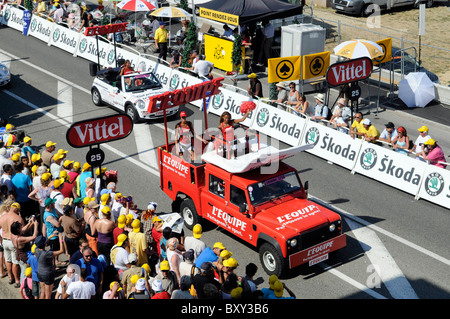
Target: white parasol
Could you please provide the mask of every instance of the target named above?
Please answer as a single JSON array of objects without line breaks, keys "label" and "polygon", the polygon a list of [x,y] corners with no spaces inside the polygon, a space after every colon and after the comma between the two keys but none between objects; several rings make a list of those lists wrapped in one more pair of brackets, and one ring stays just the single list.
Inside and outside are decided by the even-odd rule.
[{"label": "white parasol", "polygon": [[401,100],[409,107],[424,107],[435,98],[435,90],[433,82],[429,78],[425,72],[411,72],[403,79],[399,83],[399,91],[398,95]]}]

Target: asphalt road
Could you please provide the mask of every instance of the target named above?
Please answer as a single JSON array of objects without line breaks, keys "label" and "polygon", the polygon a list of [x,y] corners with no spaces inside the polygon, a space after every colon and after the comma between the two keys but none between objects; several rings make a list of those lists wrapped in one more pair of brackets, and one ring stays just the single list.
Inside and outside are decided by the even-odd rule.
[{"label": "asphalt road", "polygon": [[[353,175],[346,170],[307,153],[301,153],[287,161],[299,170],[303,181],[309,180],[309,195],[325,205],[330,205],[344,217],[344,231],[348,236],[347,247],[328,261],[310,268],[301,268],[292,272],[289,277],[283,280],[299,299],[416,299],[444,299],[450,297],[450,279],[447,274],[450,264],[450,254],[448,246],[450,217],[448,210],[423,200],[416,201],[413,197],[401,191],[357,174]],[[32,137],[35,145],[43,145],[48,139],[57,142],[57,148],[69,150],[68,159],[84,162],[87,149],[72,149],[66,142],[65,134],[71,122],[117,113],[110,108],[93,106],[89,92],[92,79],[89,75],[88,61],[73,56],[56,48],[51,47],[31,37],[25,37],[14,30],[0,27],[0,61],[10,60],[13,77],[10,89],[0,91],[1,117],[5,117]],[[132,134],[125,139],[102,145],[106,158],[104,166],[119,171],[118,190],[124,194],[133,195],[139,207],[145,207],[149,201],[157,201],[159,211],[170,211],[170,200],[160,191],[155,148],[165,142],[162,121],[136,124]],[[253,262],[259,265],[258,253],[236,238],[215,227],[204,232],[203,238],[208,245],[220,240],[234,254],[240,265],[237,272],[243,274],[246,263]],[[20,298],[17,290],[8,285],[7,278],[0,280],[0,298]],[[192,105],[184,108],[191,120],[201,120],[203,115]],[[260,266],[256,277],[260,278],[260,288],[268,286],[267,277]],[[207,123],[217,123],[218,117],[209,114]],[[170,127],[174,126],[178,118],[172,118],[169,122]]]}]

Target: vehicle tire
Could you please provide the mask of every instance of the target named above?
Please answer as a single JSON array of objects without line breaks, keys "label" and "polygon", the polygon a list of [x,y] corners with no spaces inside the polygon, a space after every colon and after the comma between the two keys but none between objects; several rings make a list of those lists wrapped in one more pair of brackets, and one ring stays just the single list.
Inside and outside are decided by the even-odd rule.
[{"label": "vehicle tire", "polygon": [[200,217],[197,213],[194,202],[190,199],[189,198],[182,201],[180,206],[180,210],[179,212],[182,217],[183,217],[185,226],[190,230],[192,230],[195,225],[199,223],[200,219]]},{"label": "vehicle tire", "polygon": [[361,17],[367,17],[374,13],[375,11],[372,6],[374,5],[370,4],[365,4],[362,8],[360,14]]},{"label": "vehicle tire", "polygon": [[280,278],[284,272],[285,266],[285,259],[278,252],[274,246],[269,243],[264,243],[259,250],[260,261],[265,271],[268,275],[275,275]]},{"label": "vehicle tire", "polygon": [[103,101],[102,101],[100,93],[97,88],[93,88],[91,91],[92,100],[94,104],[94,105],[98,106],[102,106],[103,105]]},{"label": "vehicle tire", "polygon": [[125,113],[130,116],[132,120],[135,124],[139,122],[139,116],[137,112],[133,106],[129,104],[125,106]]}]

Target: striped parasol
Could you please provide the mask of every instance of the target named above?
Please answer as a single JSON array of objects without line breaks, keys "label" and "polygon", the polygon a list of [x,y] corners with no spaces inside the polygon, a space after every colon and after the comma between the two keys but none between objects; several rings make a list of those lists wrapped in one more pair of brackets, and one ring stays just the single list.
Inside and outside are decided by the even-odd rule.
[{"label": "striped parasol", "polygon": [[134,12],[143,11],[149,11],[155,8],[151,3],[144,0],[124,0],[117,4],[117,6],[123,10],[134,11]]},{"label": "striped parasol", "polygon": [[167,7],[162,7],[153,11],[151,15],[158,17],[175,18],[185,18],[191,16],[191,14],[184,10],[180,8],[174,7],[169,7],[171,6]]},{"label": "striped parasol", "polygon": [[334,48],[334,52],[336,55],[345,57],[350,59],[354,59],[363,57],[367,57],[371,59],[374,59],[378,57],[382,57],[384,53],[382,47],[375,42],[361,39],[354,39],[352,40],[346,41],[340,44]]}]

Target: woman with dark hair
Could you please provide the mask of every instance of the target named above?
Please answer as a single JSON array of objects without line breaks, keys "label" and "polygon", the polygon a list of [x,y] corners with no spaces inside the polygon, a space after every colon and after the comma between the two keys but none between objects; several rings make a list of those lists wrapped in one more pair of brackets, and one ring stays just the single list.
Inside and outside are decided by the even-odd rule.
[{"label": "woman with dark hair", "polygon": [[[38,236],[35,241],[36,247],[35,255],[38,263],[38,267],[37,274],[40,286],[40,299],[51,299],[51,296],[55,279],[55,268],[54,259],[58,256],[64,252],[64,245],[60,244],[60,248],[58,251],[46,250],[45,247],[47,243],[47,238],[42,236]],[[63,236],[61,233],[57,233],[61,244],[63,241]]]},{"label": "woman with dark hair", "polygon": [[397,128],[397,132],[398,134],[392,141],[393,149],[397,152],[405,154],[408,154],[409,144],[409,137],[408,137],[406,129],[402,126],[401,126]]},{"label": "woman with dark hair", "polygon": [[[33,215],[28,222],[33,224],[33,234],[30,236],[26,236],[23,232],[23,228],[21,223],[18,220],[11,224],[11,240],[16,250],[16,258],[19,263],[20,269],[20,283],[22,280],[25,276],[25,270],[27,267],[27,253],[31,250],[31,246],[30,242],[34,240],[38,234],[38,228],[39,224],[36,218]],[[15,287],[19,287],[19,283],[16,283]]]},{"label": "woman with dark hair", "polygon": [[72,255],[79,249],[79,239],[81,238],[83,229],[82,225],[80,221],[73,217],[74,211],[72,205],[63,205],[63,215],[59,219],[61,224],[64,230],[65,237],[64,239],[67,249],[68,260],[70,260]]}]

